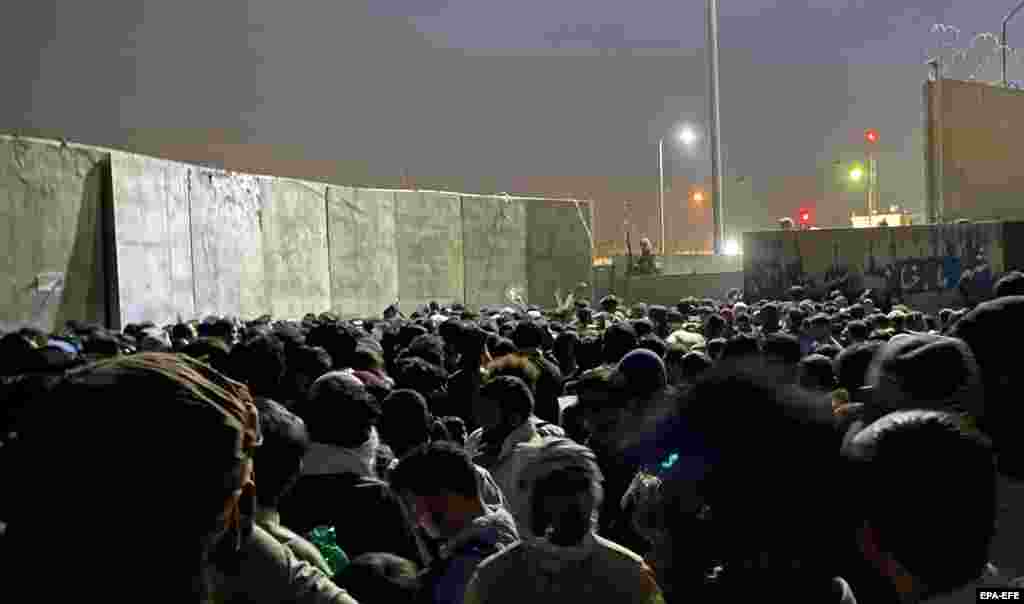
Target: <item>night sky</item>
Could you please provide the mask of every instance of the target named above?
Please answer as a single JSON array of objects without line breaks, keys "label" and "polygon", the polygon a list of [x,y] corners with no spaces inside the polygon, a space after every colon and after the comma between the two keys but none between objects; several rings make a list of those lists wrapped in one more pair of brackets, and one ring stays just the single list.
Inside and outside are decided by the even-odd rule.
[{"label": "night sky", "polygon": [[[0,46],[5,84],[0,99],[0,131],[62,137],[79,142],[117,146],[188,160],[210,160],[232,167],[349,183],[581,196],[598,199],[598,239],[615,238],[622,232],[622,201],[632,201],[637,233],[656,234],[657,140],[682,121],[702,122],[706,113],[704,1],[516,0],[241,1],[145,0],[93,3],[33,0],[7,16]],[[996,31],[1012,0],[720,0],[723,151],[726,157],[727,231],[771,225],[775,218],[809,204],[820,224],[844,224],[861,198],[835,184],[833,161],[859,159],[863,128],[879,129],[883,197],[921,211],[924,191],[921,84],[928,73],[923,61],[946,39],[931,32],[936,22],[959,27],[961,47],[977,32]],[[700,221],[675,194],[711,172],[704,153],[689,156],[671,147],[665,165],[674,186],[668,208],[670,231],[698,233]],[[1010,76],[1024,79],[1024,66],[1013,62]],[[995,79],[999,67],[993,63],[980,76]],[[965,64],[952,74],[966,78],[973,69]]]}]

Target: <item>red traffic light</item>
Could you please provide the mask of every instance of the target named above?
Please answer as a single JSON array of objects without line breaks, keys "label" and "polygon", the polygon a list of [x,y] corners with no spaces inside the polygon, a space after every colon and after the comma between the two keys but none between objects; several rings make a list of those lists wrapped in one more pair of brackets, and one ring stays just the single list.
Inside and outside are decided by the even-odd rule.
[{"label": "red traffic light", "polygon": [[878,142],[879,137],[877,131],[873,129],[870,129],[865,132],[865,140],[869,143],[874,143]]},{"label": "red traffic light", "polygon": [[802,224],[806,224],[810,222],[810,211],[805,209],[801,209],[799,213],[799,219]]}]

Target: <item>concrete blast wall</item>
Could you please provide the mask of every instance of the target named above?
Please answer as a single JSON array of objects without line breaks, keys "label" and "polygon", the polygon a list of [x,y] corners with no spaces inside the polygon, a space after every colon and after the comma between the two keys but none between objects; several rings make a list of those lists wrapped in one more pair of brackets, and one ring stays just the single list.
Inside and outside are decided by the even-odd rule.
[{"label": "concrete blast wall", "polygon": [[430,301],[493,304],[504,302],[508,288],[518,288],[531,301],[549,305],[555,291],[589,279],[591,250],[580,216],[589,221],[590,205],[540,199],[499,197],[437,192],[365,189],[221,171],[117,151],[0,136],[0,214],[4,231],[0,244],[0,327],[9,329],[30,324],[50,331],[73,318],[119,326],[147,320],[160,324],[213,314],[252,317],[267,314],[288,319],[330,310],[345,316],[373,316],[398,299],[407,313]]},{"label": "concrete blast wall", "polygon": [[[462,216],[464,244],[466,303],[472,306],[506,304],[506,294],[509,288],[527,292],[527,247],[526,206],[535,202],[499,197],[468,197],[462,197]],[[543,299],[531,291],[530,298],[543,304]]]},{"label": "concrete blast wall", "polygon": [[750,298],[786,298],[789,287],[802,284],[820,295],[833,288],[854,292],[872,288],[881,299],[895,300],[901,299],[915,307],[930,310],[960,303],[957,286],[965,272],[987,265],[994,278],[1007,270],[1021,266],[1021,246],[1012,241],[1021,234],[1021,223],[978,223],[972,224],[930,225],[865,229],[837,229],[796,231],[774,231],[747,233],[744,239],[744,291]]},{"label": "concrete blast wall", "polygon": [[528,204],[526,214],[527,252],[526,256],[528,288],[530,300],[545,307],[555,305],[555,295],[560,289],[563,296],[582,282],[589,282],[592,268],[592,256],[579,253],[584,249],[590,249],[592,213],[588,205],[569,202],[553,202],[545,204]]},{"label": "concrete blast wall", "polygon": [[344,315],[375,316],[385,307],[399,298],[399,272],[396,224],[395,192],[330,186],[328,190],[328,224],[331,276],[331,290],[332,306]]},{"label": "concrete blast wall", "polygon": [[264,253],[263,213],[266,200],[271,193],[265,180],[255,177],[190,166],[188,176],[188,187],[190,203],[192,254],[196,316],[204,317],[216,314],[232,314],[240,316],[259,316],[271,310]]},{"label": "concrete blast wall", "polygon": [[962,218],[974,220],[1024,220],[1024,172],[1020,168],[1020,159],[1024,154],[1024,92],[981,83],[945,79],[924,84],[926,115],[926,186],[929,215],[933,222],[949,222]]},{"label": "concrete blast wall", "polygon": [[414,308],[434,300],[443,303],[464,299],[464,282],[463,239],[461,213],[461,201],[458,195],[421,192],[398,192],[396,198],[396,237],[398,249],[399,295],[403,308]]},{"label": "concrete blast wall", "polygon": [[319,313],[332,308],[328,242],[327,203],[327,186],[323,184],[274,178],[268,179],[270,192],[266,200],[263,217],[265,275],[270,303],[270,315],[285,318],[298,318],[308,313]]},{"label": "concrete blast wall", "polygon": [[688,297],[725,299],[730,289],[743,287],[743,271],[717,273],[667,274],[653,275],[634,275],[627,280],[624,274],[606,266],[594,269],[593,285],[594,303],[612,292],[617,295],[629,305],[640,302],[651,304],[658,304],[673,307],[682,299]]},{"label": "concrete blast wall", "polygon": [[0,137],[0,329],[7,330],[27,326],[48,330],[71,319],[105,323],[107,293],[104,287],[104,239],[101,227],[109,154],[101,150],[50,142],[32,142]]}]

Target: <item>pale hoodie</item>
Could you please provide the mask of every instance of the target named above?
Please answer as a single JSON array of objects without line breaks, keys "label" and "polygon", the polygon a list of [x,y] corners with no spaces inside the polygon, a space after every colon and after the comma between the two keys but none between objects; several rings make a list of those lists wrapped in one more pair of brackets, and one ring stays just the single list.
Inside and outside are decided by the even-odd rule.
[{"label": "pale hoodie", "polygon": [[514,482],[520,487],[515,498],[521,502],[513,509],[523,541],[482,561],[467,588],[463,604],[564,604],[568,602],[607,602],[645,604],[664,604],[664,598],[651,569],[639,555],[590,531],[577,545],[568,547],[557,546],[531,532],[529,512],[534,482],[556,470],[569,467],[579,467],[585,470],[596,483],[602,480],[594,455],[589,449],[568,439],[553,438],[518,446],[516,452],[523,463]]}]

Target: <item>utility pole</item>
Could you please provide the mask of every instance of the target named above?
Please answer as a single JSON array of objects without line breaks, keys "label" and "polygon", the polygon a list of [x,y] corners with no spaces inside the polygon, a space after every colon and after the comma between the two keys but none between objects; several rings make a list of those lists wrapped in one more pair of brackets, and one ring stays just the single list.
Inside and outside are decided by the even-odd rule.
[{"label": "utility pole", "polygon": [[866,188],[867,208],[868,216],[873,216],[878,210],[878,176],[876,160],[874,150],[879,138],[878,132],[873,129],[868,129],[865,133],[867,172],[867,184]]},{"label": "utility pole", "polygon": [[660,137],[658,145],[659,177],[659,204],[660,226],[660,253],[663,257],[667,251],[666,240],[665,211],[664,195],[665,191],[664,178],[664,160],[663,156],[664,142],[664,137]]},{"label": "utility pole", "polygon": [[713,221],[713,250],[715,254],[723,254],[724,236],[723,214],[725,192],[722,185],[721,166],[719,94],[719,42],[718,27],[719,16],[717,0],[707,0],[708,61],[709,67],[710,143],[711,161],[712,169],[711,178]]}]

